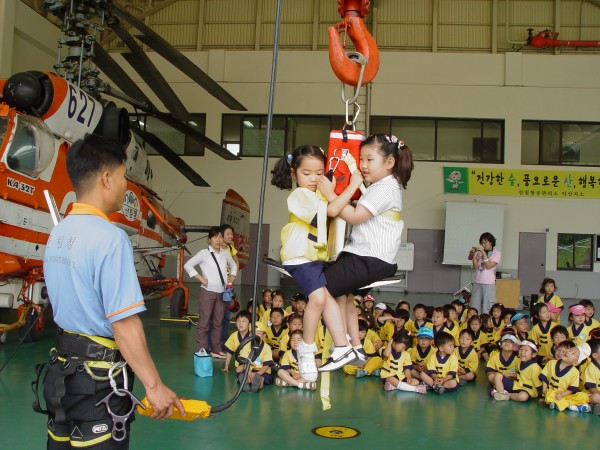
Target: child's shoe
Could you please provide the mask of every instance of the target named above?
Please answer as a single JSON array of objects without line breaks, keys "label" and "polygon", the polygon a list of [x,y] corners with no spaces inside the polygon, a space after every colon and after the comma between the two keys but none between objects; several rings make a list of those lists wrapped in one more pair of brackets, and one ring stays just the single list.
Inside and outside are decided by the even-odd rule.
[{"label": "child's shoe", "polygon": [[301,389],[312,390],[316,390],[316,382],[308,382],[308,381],[304,383],[299,383],[298,388]]},{"label": "child's shoe", "polygon": [[490,392],[490,396],[494,398],[495,397],[495,393],[496,394],[499,392],[495,389],[491,389]]},{"label": "child's shoe", "polygon": [[363,369],[360,369],[355,372],[355,377],[357,378],[361,378],[366,376],[367,375],[367,371]]},{"label": "child's shoe", "polygon": [[461,386],[462,386],[466,385],[467,381],[466,378],[460,377],[459,378],[458,385]]},{"label": "child's shoe", "polygon": [[434,384],[432,388],[438,395],[440,395],[444,394],[445,390],[445,389],[442,385]]},{"label": "child's shoe", "polygon": [[379,377],[381,372],[381,369],[379,368],[373,371],[371,375],[375,377]]},{"label": "child's shoe", "polygon": [[284,387],[289,386],[287,382],[286,382],[282,379],[281,378],[277,378],[275,381],[276,386],[280,387]]},{"label": "child's shoe", "polygon": [[419,385],[415,387],[415,392],[421,394],[427,394],[427,386],[422,384]]},{"label": "child's shoe", "polygon": [[552,410],[558,409],[557,408],[557,407],[556,403],[552,402],[548,404],[548,408]]},{"label": "child's shoe", "polygon": [[390,382],[385,382],[384,386],[384,390],[387,391],[392,391],[396,389]]},{"label": "child's shoe", "polygon": [[255,375],[252,380],[250,388],[250,392],[255,393],[259,391],[261,386],[262,381],[262,377],[259,375]]},{"label": "child's shoe", "polygon": [[[347,364],[349,364],[357,359],[357,355],[353,347],[349,345],[344,347],[337,347],[332,351],[331,355],[325,362],[318,370],[322,372],[334,371],[338,369]],[[317,380],[309,380],[304,376],[302,377],[310,381],[315,381]]]},{"label": "child's shoe", "polygon": [[596,415],[600,416],[600,404],[593,404],[591,407],[591,412]]},{"label": "child's shoe", "polygon": [[509,393],[505,391],[501,392],[496,392],[493,396],[496,401],[506,401],[510,399]]},{"label": "child's shoe", "polygon": [[568,408],[569,410],[579,412],[585,413],[589,413],[591,410],[591,409],[588,403],[584,405],[570,405]]},{"label": "child's shoe", "polygon": [[298,366],[300,374],[302,378],[308,381],[316,381],[318,377],[318,373],[314,355],[317,350],[315,343],[308,345],[302,340],[297,350],[298,358]]}]

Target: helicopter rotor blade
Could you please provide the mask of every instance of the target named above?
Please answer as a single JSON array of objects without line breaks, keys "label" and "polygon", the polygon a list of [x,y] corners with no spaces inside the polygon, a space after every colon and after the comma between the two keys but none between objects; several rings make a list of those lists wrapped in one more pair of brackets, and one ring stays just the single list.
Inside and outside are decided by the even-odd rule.
[{"label": "helicopter rotor blade", "polygon": [[112,12],[123,20],[127,22],[141,32],[141,34],[135,34],[135,37],[151,48],[199,85],[229,108],[238,111],[248,111],[245,107],[215,81],[180,52],[149,27],[126,11],[113,4]]},{"label": "helicopter rotor blade", "polygon": [[131,127],[131,131],[139,136],[159,153],[194,185],[202,187],[208,187],[211,186],[178,155],[159,138],[155,134],[143,130],[137,127]]},{"label": "helicopter rotor blade", "polygon": [[109,25],[117,35],[129,49],[130,52],[121,54],[125,59],[137,72],[172,114],[181,121],[187,122],[192,120],[191,116],[170,86],[147,55],[130,34],[120,24],[116,18]]},{"label": "helicopter rotor blade", "polygon": [[99,45],[94,45],[94,53],[93,62],[109,79],[115,83],[122,92],[128,92],[127,96],[139,104],[137,106],[145,104],[147,109],[152,107],[150,101],[138,86],[121,67],[109,54],[106,50]]},{"label": "helicopter rotor blade", "polygon": [[194,140],[224,159],[229,160],[240,160],[240,158],[189,125],[178,120],[174,117],[168,114],[159,112],[156,112],[151,115],[159,120]]}]

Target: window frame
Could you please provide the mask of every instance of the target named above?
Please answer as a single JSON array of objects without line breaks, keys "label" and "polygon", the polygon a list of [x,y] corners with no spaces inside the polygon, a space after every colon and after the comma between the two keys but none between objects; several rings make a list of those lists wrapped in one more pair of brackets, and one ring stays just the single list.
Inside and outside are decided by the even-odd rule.
[{"label": "window frame", "polygon": [[[589,272],[593,271],[594,265],[594,234],[578,233],[557,233],[557,254],[556,267],[558,271],[566,271]],[[580,268],[576,267],[575,245],[577,237],[582,237],[589,238],[590,242],[589,250],[590,254],[589,268]],[[571,244],[573,256],[571,260],[572,267],[564,267],[559,264],[560,248],[559,248],[561,236],[571,236],[572,240],[572,244]]]}]

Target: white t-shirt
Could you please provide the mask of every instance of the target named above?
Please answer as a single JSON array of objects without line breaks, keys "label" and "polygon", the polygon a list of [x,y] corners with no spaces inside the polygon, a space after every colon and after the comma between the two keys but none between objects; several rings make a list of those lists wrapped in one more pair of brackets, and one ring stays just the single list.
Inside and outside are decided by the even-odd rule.
[{"label": "white t-shirt", "polygon": [[396,263],[396,257],[401,241],[401,235],[404,224],[402,220],[394,221],[380,214],[387,210],[400,212],[402,208],[402,189],[393,175],[389,175],[368,187],[364,195],[359,199],[358,204],[367,208],[374,216],[360,224],[353,226],[348,242],[343,250],[352,253],[363,256],[375,257],[391,264]]}]

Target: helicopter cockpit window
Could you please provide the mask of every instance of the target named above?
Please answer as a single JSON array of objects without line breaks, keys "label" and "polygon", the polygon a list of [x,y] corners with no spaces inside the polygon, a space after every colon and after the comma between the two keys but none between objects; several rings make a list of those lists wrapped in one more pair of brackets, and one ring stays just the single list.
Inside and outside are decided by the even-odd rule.
[{"label": "helicopter cockpit window", "polygon": [[6,162],[10,170],[16,171],[33,178],[37,178],[39,174],[47,168],[53,159],[55,150],[55,141],[51,132],[42,120],[31,116],[17,115],[15,122],[15,132],[7,152],[7,158]]},{"label": "helicopter cockpit window", "polygon": [[8,124],[8,118],[6,117],[0,117],[0,142],[2,142],[3,141],[7,130]]}]

